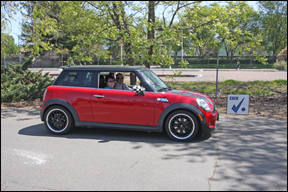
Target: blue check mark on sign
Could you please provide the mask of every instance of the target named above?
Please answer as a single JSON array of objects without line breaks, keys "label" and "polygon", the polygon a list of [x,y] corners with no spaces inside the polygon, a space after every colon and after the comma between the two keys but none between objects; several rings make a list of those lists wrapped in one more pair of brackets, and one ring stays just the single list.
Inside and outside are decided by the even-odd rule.
[{"label": "blue check mark on sign", "polygon": [[242,101],[238,104],[238,106],[233,105],[232,109],[236,114],[239,109],[244,99],[243,97]]}]

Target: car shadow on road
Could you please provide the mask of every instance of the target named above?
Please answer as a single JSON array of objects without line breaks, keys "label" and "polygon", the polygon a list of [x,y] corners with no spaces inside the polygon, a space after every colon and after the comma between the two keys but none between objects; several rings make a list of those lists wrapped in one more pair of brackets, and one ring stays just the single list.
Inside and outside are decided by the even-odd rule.
[{"label": "car shadow on road", "polygon": [[[171,140],[165,132],[161,133],[153,132],[138,131],[122,130],[111,129],[99,128],[92,128],[78,127],[73,130],[67,134],[63,135],[58,135],[51,133],[46,129],[44,124],[39,124],[27,127],[19,130],[18,134],[22,135],[33,136],[50,137],[54,137],[72,139],[86,139],[99,140],[98,143],[106,143],[112,141],[122,141],[139,142],[162,143],[184,143],[180,142]],[[198,133],[197,136],[193,140],[187,143],[193,143],[202,142],[209,139],[211,136],[211,134],[207,134],[203,137]]]}]

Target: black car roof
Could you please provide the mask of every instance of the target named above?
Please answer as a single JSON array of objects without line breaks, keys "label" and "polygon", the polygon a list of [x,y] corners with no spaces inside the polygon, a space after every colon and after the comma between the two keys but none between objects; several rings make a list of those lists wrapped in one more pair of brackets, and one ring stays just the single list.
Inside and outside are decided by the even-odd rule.
[{"label": "black car roof", "polygon": [[74,66],[70,67],[66,66],[61,68],[64,70],[89,70],[106,71],[127,71],[144,70],[149,68],[138,66],[128,66],[110,65],[85,65],[83,66]]}]

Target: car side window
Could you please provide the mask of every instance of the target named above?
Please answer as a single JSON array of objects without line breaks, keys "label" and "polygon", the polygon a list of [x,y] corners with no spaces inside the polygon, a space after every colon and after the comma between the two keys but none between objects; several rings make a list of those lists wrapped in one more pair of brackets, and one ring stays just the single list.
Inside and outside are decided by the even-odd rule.
[{"label": "car side window", "polygon": [[93,77],[96,74],[90,71],[63,71],[59,77],[54,84],[55,85],[69,86],[82,87],[95,87],[95,81]]},{"label": "car side window", "polygon": [[84,84],[83,86],[86,87],[91,87],[92,81],[92,72],[87,72],[85,77],[84,75],[83,85]]},{"label": "car side window", "polygon": [[[98,80],[99,84],[98,87],[100,88],[104,88],[107,86],[105,80],[107,75],[113,76],[115,79],[115,85],[117,81],[117,83],[121,83],[121,80],[117,79],[117,74],[121,74],[121,79],[123,76],[122,82],[124,85],[122,86],[126,87],[127,86],[129,88],[125,88],[123,89],[119,84],[114,87],[114,89],[126,91],[131,91],[134,85],[131,84],[130,80],[130,76],[132,72],[125,72],[112,71],[114,72],[106,71],[101,71],[99,74]],[[144,92],[146,90],[145,88],[135,73],[136,79],[136,85],[139,85],[143,88]]]}]

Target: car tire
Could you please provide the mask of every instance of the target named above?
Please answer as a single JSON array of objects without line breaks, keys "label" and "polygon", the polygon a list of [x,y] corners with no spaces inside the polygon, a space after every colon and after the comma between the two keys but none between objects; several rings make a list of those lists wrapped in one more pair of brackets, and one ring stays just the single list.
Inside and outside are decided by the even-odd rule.
[{"label": "car tire", "polygon": [[197,135],[199,127],[199,124],[197,119],[193,113],[183,110],[177,110],[168,115],[166,119],[165,126],[166,132],[171,139],[177,141],[189,141],[191,140]]},{"label": "car tire", "polygon": [[65,108],[61,106],[51,106],[45,113],[44,118],[44,122],[47,129],[51,132],[55,134],[65,134],[72,130],[74,127],[74,121],[72,116],[70,112]]}]

